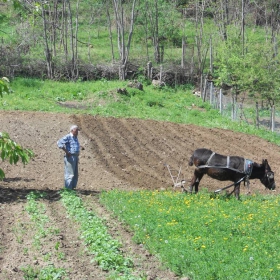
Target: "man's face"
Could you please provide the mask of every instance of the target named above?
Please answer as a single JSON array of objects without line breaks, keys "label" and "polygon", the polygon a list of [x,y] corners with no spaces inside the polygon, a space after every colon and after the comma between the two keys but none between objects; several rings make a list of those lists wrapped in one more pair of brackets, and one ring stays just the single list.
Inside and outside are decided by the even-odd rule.
[{"label": "man's face", "polygon": [[78,128],[76,128],[71,131],[74,137],[75,135],[77,138],[78,134],[78,130],[79,132]]}]

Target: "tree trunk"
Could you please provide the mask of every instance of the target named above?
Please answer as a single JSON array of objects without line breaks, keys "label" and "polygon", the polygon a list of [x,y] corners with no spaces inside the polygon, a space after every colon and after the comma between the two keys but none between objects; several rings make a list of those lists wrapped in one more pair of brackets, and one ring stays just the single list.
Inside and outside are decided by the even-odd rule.
[{"label": "tree trunk", "polygon": [[44,6],[42,6],[42,10],[43,28],[44,39],[45,49],[45,55],[47,67],[47,74],[49,79],[52,79],[53,77],[52,60],[52,56],[49,46],[48,38],[47,29],[46,12]]},{"label": "tree trunk", "polygon": [[120,80],[125,80],[127,75],[127,66],[129,55],[131,40],[132,38],[135,19],[135,11],[136,1],[138,0],[133,0],[131,11],[130,28],[128,35],[127,44],[126,46],[125,43],[125,32],[124,11],[123,4],[122,0],[113,0],[114,4],[114,8],[116,19],[118,34],[118,43],[120,56],[119,77]]},{"label": "tree trunk", "polygon": [[199,6],[199,3],[196,3],[196,37],[195,35],[197,51],[198,67],[198,76],[201,76],[202,74],[202,54],[203,36],[203,28],[204,6],[204,1],[201,1],[201,6]]},{"label": "tree trunk", "polygon": [[56,48],[57,32],[58,20],[58,4],[57,0],[54,0],[53,7],[52,24],[52,37],[53,53],[53,57],[57,56],[56,55]]},{"label": "tree trunk", "polygon": [[79,1],[81,0],[77,0],[76,7],[76,18],[75,22],[76,26],[75,28],[74,45],[74,53],[73,70],[73,77],[75,80],[78,79],[79,75],[78,62],[78,50],[77,46],[78,34],[78,28],[79,24],[78,24],[79,6]]},{"label": "tree trunk", "polygon": [[112,62],[116,61],[115,60],[114,52],[113,39],[112,34],[112,30],[111,26],[112,28],[111,18],[110,16],[108,2],[106,6],[106,11],[108,23],[109,36],[111,48]]},{"label": "tree trunk", "polygon": [[185,65],[186,47],[186,39],[184,35],[182,38],[182,50],[181,65],[182,69],[185,69],[186,66]]},{"label": "tree trunk", "polygon": [[155,22],[154,39],[154,50],[155,60],[158,64],[159,63],[161,62],[160,57],[159,40],[158,22],[158,2],[159,1],[155,0]]},{"label": "tree trunk", "polygon": [[65,58],[65,61],[69,60],[68,59],[68,39],[67,41],[68,35],[68,28],[67,19],[68,17],[66,1],[68,0],[63,0],[62,7],[62,11],[61,36],[60,42],[63,46]]},{"label": "tree trunk", "polygon": [[146,9],[150,23],[151,27],[152,40],[153,44],[154,52],[154,58],[156,62],[157,63],[161,63],[160,47],[159,36],[159,21],[158,23],[159,17],[158,4],[158,0],[154,0],[153,4],[150,3],[150,5],[149,5],[149,1],[146,1]]},{"label": "tree trunk", "polygon": [[78,75],[77,60],[77,44],[78,26],[78,16],[79,0],[77,0],[76,9],[76,17],[75,22],[76,20],[75,35],[74,32],[74,27],[72,19],[72,14],[70,0],[66,0],[68,1],[69,25],[70,23],[70,40],[71,52],[71,56],[70,75],[69,75],[71,79],[77,79]]},{"label": "tree trunk", "polygon": [[209,69],[210,74],[213,75],[213,48],[212,41],[212,37],[210,37],[210,51],[209,58],[210,62]]},{"label": "tree trunk", "polygon": [[271,131],[274,132],[275,130],[275,105],[273,104],[271,108],[271,122],[270,120],[271,126]]},{"label": "tree trunk", "polygon": [[245,16],[244,7],[245,5],[244,0],[242,0],[242,24],[241,22],[242,26],[242,54],[244,57],[245,51]]},{"label": "tree trunk", "polygon": [[145,4],[146,9],[144,10],[145,16],[145,35],[146,51],[146,58],[148,62],[150,60],[149,55],[148,39],[148,13],[147,15],[148,8],[147,1]]}]

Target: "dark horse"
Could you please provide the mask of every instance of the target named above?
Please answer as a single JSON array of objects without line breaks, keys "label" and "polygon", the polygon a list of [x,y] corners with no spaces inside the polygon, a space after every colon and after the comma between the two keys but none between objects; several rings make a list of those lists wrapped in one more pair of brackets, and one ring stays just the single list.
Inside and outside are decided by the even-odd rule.
[{"label": "dark horse", "polygon": [[261,183],[267,188],[271,190],[275,189],[274,173],[272,172],[267,160],[265,158],[261,164],[256,163],[238,156],[226,156],[215,153],[208,149],[203,148],[195,150],[189,161],[189,166],[195,165],[194,175],[191,181],[190,186],[190,192],[192,192],[194,186],[195,188],[195,192],[198,192],[198,187],[202,177],[206,174],[211,177],[218,180],[223,181],[232,181],[234,186],[234,190],[230,194],[234,192],[237,199],[239,199],[240,189],[240,182],[245,181],[249,184],[249,179],[260,179]]}]

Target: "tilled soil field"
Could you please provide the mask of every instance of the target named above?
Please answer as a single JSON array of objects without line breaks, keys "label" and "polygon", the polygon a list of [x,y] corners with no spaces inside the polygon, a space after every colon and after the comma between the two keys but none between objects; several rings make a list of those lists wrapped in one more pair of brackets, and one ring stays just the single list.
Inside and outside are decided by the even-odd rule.
[{"label": "tilled soil field", "polygon": [[[266,158],[275,174],[276,186],[280,180],[278,161],[280,153],[279,147],[257,137],[222,129],[209,129],[196,126],[146,120],[110,118],[86,115],[73,115],[33,112],[12,112],[0,111],[0,131],[8,132],[12,139],[23,146],[34,150],[35,156],[25,168],[20,164],[12,166],[5,162],[0,164],[7,177],[0,184],[0,279],[23,279],[22,266],[41,266],[51,261],[55,265],[67,269],[69,279],[106,279],[108,275],[91,262],[91,257],[86,254],[75,223],[68,219],[64,209],[59,200],[58,192],[63,186],[63,152],[56,147],[57,140],[66,134],[72,124],[78,124],[80,128],[79,140],[85,149],[81,152],[79,170],[80,176],[77,190],[79,194],[87,203],[92,204],[92,209],[101,217],[105,218],[110,232],[114,237],[122,241],[124,253],[132,257],[137,269],[149,279],[178,279],[175,275],[162,267],[155,257],[149,254],[143,247],[132,242],[132,235],[125,226],[117,222],[98,202],[98,194],[103,190],[111,190],[116,188],[124,190],[155,189],[160,190],[173,188],[173,183],[166,165],[173,169],[173,175],[177,177],[180,166],[182,171],[182,178],[187,179],[186,188],[195,168],[188,166],[188,159],[196,148],[208,148],[220,154],[242,156],[259,163]],[[31,239],[33,233],[32,222],[24,210],[27,194],[34,190],[43,190],[48,194],[44,202],[50,225],[59,229],[59,234],[43,241],[43,245],[39,250],[34,248]],[[212,191],[230,184],[232,182],[219,182],[205,176],[200,185]],[[251,180],[251,192],[269,194],[259,180]],[[62,260],[51,253],[57,238],[62,245],[61,249],[65,258]],[[242,195],[248,190],[242,185],[241,191]],[[272,194],[279,194],[278,188]]]}]

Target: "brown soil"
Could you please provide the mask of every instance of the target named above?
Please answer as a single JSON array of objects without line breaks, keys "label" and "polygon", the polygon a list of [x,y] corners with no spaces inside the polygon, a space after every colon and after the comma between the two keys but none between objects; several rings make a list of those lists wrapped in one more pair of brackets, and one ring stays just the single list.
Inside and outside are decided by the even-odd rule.
[{"label": "brown soil", "polygon": [[[188,160],[195,149],[204,147],[225,155],[238,155],[260,163],[266,157],[275,175],[276,185],[280,178],[278,163],[280,148],[257,137],[220,129],[209,129],[195,126],[147,120],[108,118],[85,115],[71,115],[35,112],[12,112],[0,111],[1,130],[8,132],[12,139],[24,147],[32,149],[35,153],[34,159],[25,167],[20,164],[12,166],[5,162],[0,164],[6,175],[6,179],[0,183],[0,279],[24,279],[20,267],[29,265],[40,267],[50,262],[68,270],[70,279],[106,279],[108,274],[91,263],[92,256],[87,256],[74,224],[68,219],[64,209],[61,205],[57,191],[63,187],[63,152],[56,147],[56,141],[67,133],[71,124],[78,124],[81,128],[79,139],[84,148],[80,157],[78,192],[91,206],[96,213],[106,219],[111,234],[122,241],[124,253],[133,258],[137,270],[150,279],[177,279],[175,275],[162,267],[160,263],[142,247],[132,242],[132,234],[121,224],[117,222],[98,202],[98,195],[101,190],[111,190],[116,188],[124,190],[139,189],[173,189],[173,183],[166,164],[173,170],[173,175],[177,177],[180,166],[182,170],[182,176],[187,182],[191,179],[194,167],[188,167]],[[59,228],[59,234],[52,235],[51,239],[43,239],[39,249],[32,244],[33,226],[24,208],[26,203],[26,195],[32,190],[45,190],[48,195],[44,202],[47,214],[50,218],[50,227]],[[220,182],[204,176],[200,187],[207,187],[210,192],[227,185],[231,182]],[[258,180],[253,180],[251,184],[251,192],[270,194]],[[53,246],[59,241],[61,245],[59,249],[64,258],[59,258]],[[242,194],[247,191],[242,186]],[[273,194],[279,194],[278,188]]]}]

